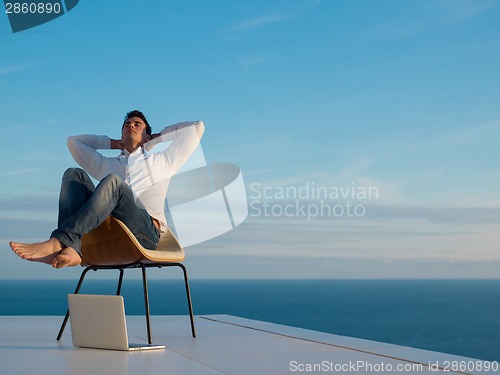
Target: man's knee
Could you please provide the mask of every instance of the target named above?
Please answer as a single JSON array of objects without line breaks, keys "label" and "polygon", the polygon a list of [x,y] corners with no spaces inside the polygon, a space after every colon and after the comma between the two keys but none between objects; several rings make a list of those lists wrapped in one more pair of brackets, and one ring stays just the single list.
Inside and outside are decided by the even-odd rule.
[{"label": "man's knee", "polygon": [[123,181],[118,175],[114,174],[110,174],[101,180],[100,185],[108,186],[114,188],[118,187],[119,186],[123,183]]},{"label": "man's knee", "polygon": [[63,176],[63,180],[79,180],[81,181],[89,179],[88,175],[83,169],[79,168],[69,168],[64,172]]}]

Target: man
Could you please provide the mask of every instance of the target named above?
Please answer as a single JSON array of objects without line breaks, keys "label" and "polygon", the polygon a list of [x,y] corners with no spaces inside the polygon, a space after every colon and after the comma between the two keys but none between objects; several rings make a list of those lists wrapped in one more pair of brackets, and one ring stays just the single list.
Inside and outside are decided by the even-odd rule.
[{"label": "man", "polygon": [[[30,244],[10,242],[11,249],[22,259],[50,264],[55,268],[80,265],[81,261],[81,237],[98,226],[110,215],[124,222],[144,248],[155,249],[162,234],[166,232],[167,224],[164,212],[164,204],[170,179],[181,167],[196,149],[204,131],[204,125],[202,121],[180,123],[166,127],[161,133],[153,134],[147,120],[142,112],[135,110],[126,114],[122,128],[121,139],[112,139],[106,136],[82,135],[68,138],[68,147],[74,159],[83,168],[69,168],[63,176],[59,200],[58,227],[45,242]],[[102,149],[118,149],[123,151],[116,157],[105,157],[97,151]],[[165,151],[151,152],[154,146],[161,142],[172,142]],[[92,182],[89,175],[100,181],[96,188]]]}]

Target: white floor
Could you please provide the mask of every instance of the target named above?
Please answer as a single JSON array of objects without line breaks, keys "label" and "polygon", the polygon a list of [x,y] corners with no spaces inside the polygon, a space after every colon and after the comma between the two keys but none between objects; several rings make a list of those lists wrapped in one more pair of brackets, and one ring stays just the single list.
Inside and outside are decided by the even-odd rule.
[{"label": "white floor", "polygon": [[[166,345],[166,350],[137,352],[123,352],[77,348],[72,345],[69,325],[61,341],[55,340],[62,318],[30,316],[0,317],[0,358],[1,374],[70,374],[74,375],[85,374],[173,374],[177,375],[246,374],[250,375],[279,374],[387,374],[500,374],[500,371],[476,371],[492,364],[486,362],[434,352],[312,331],[225,315],[196,316],[197,338],[191,338],[188,316],[152,316],[153,343]],[[141,342],[145,340],[146,332],[144,317],[132,316],[127,318],[130,342]],[[451,371],[455,366],[462,367],[463,371]]]}]

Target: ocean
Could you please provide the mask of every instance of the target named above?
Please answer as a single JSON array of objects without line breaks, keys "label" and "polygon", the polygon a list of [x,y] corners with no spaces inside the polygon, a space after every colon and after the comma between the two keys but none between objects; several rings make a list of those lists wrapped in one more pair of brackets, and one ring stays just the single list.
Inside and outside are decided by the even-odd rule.
[{"label": "ocean", "polygon": [[[348,336],[373,340],[493,361],[500,361],[500,280],[190,280],[195,315],[214,314],[226,314]],[[39,280],[34,281],[2,280],[0,284],[0,315],[64,315],[67,306],[66,295],[74,291],[76,280],[61,281]],[[149,283],[151,314],[188,314],[182,281],[150,279]],[[127,314],[139,315],[144,313],[142,298],[142,285],[140,280],[125,280],[122,291],[125,301]],[[115,294],[116,280],[92,280],[88,278],[80,293]]]}]

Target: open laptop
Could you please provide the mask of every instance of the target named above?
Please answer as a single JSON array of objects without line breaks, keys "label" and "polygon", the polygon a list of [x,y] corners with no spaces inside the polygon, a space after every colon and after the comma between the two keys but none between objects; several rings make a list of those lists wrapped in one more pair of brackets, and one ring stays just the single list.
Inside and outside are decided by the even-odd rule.
[{"label": "open laptop", "polygon": [[75,294],[68,294],[68,302],[73,344],[80,347],[128,351],[159,349],[164,349],[165,345],[133,344],[129,344],[128,339],[123,296],[101,295]]}]

